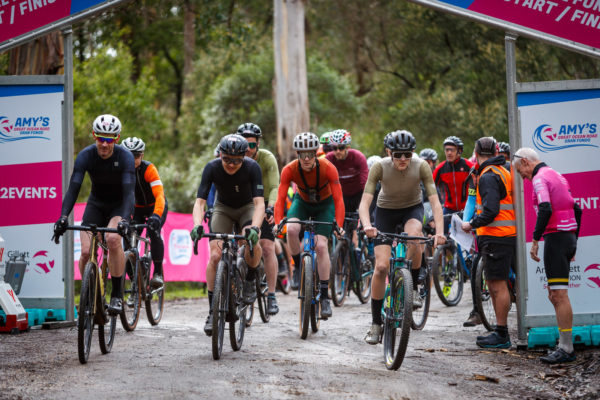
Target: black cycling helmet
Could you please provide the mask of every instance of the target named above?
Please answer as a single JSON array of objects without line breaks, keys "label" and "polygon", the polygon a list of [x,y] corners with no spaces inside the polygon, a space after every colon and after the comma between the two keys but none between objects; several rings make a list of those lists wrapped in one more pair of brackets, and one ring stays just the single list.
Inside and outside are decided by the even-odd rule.
[{"label": "black cycling helmet", "polygon": [[437,152],[433,149],[429,148],[425,148],[419,153],[419,157],[425,160],[437,161],[438,160],[438,156]]},{"label": "black cycling helmet", "polygon": [[238,134],[244,137],[253,137],[258,139],[258,138],[262,137],[262,132],[259,126],[253,123],[249,122],[242,124],[238,127],[237,131],[237,135]]},{"label": "black cycling helmet", "polygon": [[491,156],[495,156],[497,149],[497,145],[496,140],[492,137],[482,137],[476,141],[475,146],[475,153],[480,155]]},{"label": "black cycling helmet", "polygon": [[505,153],[510,154],[510,147],[509,143],[503,142],[499,142],[498,145],[498,149],[499,153]]},{"label": "black cycling helmet", "polygon": [[409,131],[403,130],[399,130],[388,133],[384,139],[384,146],[392,151],[413,151],[416,147],[416,140],[413,135]]},{"label": "black cycling helmet", "polygon": [[448,136],[444,141],[443,146],[449,145],[456,146],[459,150],[463,150],[463,143],[461,139],[456,136]]},{"label": "black cycling helmet", "polygon": [[223,137],[219,143],[219,147],[221,154],[231,155],[236,156],[245,155],[248,148],[248,143],[244,137],[240,135],[236,134],[230,134]]}]

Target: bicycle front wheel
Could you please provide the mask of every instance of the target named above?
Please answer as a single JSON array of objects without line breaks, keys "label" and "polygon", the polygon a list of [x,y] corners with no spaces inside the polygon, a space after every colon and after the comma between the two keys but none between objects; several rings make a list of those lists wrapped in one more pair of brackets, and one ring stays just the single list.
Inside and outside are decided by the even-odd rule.
[{"label": "bicycle front wheel", "polygon": [[446,247],[439,247],[434,251],[433,262],[433,269],[434,273],[433,277],[435,289],[442,303],[448,306],[455,306],[461,301],[463,290],[463,274],[462,269],[458,264],[456,249],[451,251]]},{"label": "bicycle front wheel", "polygon": [[345,241],[339,241],[333,253],[331,265],[330,282],[332,300],[335,306],[339,307],[343,304],[346,298],[350,278],[349,273],[349,257],[348,246]]},{"label": "bicycle front wheel", "polygon": [[299,312],[300,324],[300,333],[301,339],[306,339],[308,334],[313,292],[313,284],[312,261],[310,255],[305,255],[301,261],[301,280],[299,288],[300,295],[299,296],[300,299],[299,304],[300,308]]},{"label": "bicycle front wheel", "polygon": [[145,287],[145,297],[144,299],[147,318],[151,325],[156,325],[162,320],[164,304],[165,284],[164,284],[159,288],[152,288],[150,284],[151,277],[153,276],[153,271],[151,271],[151,265],[153,268],[153,264],[151,260],[146,260],[145,277],[142,281]]},{"label": "bicycle front wheel", "polygon": [[492,331],[497,322],[496,320],[496,316],[490,292],[488,287],[484,269],[484,264],[481,258],[477,266],[476,275],[475,305],[477,311],[485,328],[489,331]]},{"label": "bicycle front wheel", "polygon": [[260,317],[264,323],[268,323],[270,319],[270,316],[267,312],[268,305],[267,303],[268,291],[268,287],[267,280],[262,259],[257,270],[257,275],[255,280],[256,284],[257,299],[259,308]]},{"label": "bicycle front wheel", "polygon": [[226,289],[227,281],[227,265],[222,259],[218,265],[216,278],[215,279],[215,286],[213,292],[213,302],[212,306],[213,314],[213,332],[211,337],[212,341],[212,351],[213,359],[217,360],[221,357],[226,319],[226,315],[228,310],[227,303]]},{"label": "bicycle front wheel", "polygon": [[426,268],[427,272],[423,282],[418,282],[417,288],[417,292],[422,304],[422,306],[418,308],[413,307],[412,318],[412,329],[417,330],[422,330],[427,322],[431,299],[431,269],[425,256],[423,254],[421,268]]},{"label": "bicycle front wheel", "polygon": [[139,320],[141,304],[141,289],[142,281],[140,272],[140,266],[136,256],[133,254],[126,254],[125,272],[122,279],[123,291],[123,310],[120,316],[121,324],[126,331],[133,331],[136,327]]},{"label": "bicycle front wheel", "polygon": [[392,276],[389,294],[384,303],[384,336],[383,340],[384,348],[384,358],[387,369],[396,370],[401,366],[406,352],[412,323],[412,280],[410,272],[404,268],[397,268]]},{"label": "bicycle front wheel", "polygon": [[81,364],[87,363],[90,351],[92,337],[94,326],[94,318],[95,316],[94,303],[96,296],[96,265],[90,262],[85,267],[82,282],[78,314],[78,356]]}]

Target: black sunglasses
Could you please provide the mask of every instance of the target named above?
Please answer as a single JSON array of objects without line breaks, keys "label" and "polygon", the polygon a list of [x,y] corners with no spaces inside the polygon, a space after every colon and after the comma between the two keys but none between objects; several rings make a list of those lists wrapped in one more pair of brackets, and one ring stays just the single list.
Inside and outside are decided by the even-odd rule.
[{"label": "black sunglasses", "polygon": [[411,159],[412,157],[412,152],[393,152],[392,154],[393,158],[397,159],[401,159],[404,156],[405,159]]},{"label": "black sunglasses", "polygon": [[227,164],[238,165],[242,163],[243,162],[243,158],[233,158],[226,156],[222,156],[221,158],[223,162]]},{"label": "black sunglasses", "polygon": [[330,146],[331,151],[337,151],[335,150],[344,151],[346,149],[346,145],[341,145],[337,146]]}]

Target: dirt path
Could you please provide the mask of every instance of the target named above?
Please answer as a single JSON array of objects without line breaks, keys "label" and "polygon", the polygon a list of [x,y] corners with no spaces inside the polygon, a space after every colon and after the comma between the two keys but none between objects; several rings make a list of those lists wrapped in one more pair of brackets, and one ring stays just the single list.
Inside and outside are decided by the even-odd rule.
[{"label": "dirt path", "polygon": [[[143,317],[134,333],[126,333],[119,327],[112,353],[101,356],[95,335],[88,365],[79,365],[75,340],[78,334],[74,328],[50,331],[34,330],[22,335],[0,335],[0,398],[22,399],[71,398],[102,399],[138,398],[167,399],[196,398],[288,398],[396,399],[565,398],[599,398],[600,353],[597,349],[580,352],[577,363],[569,368],[548,368],[538,361],[539,354],[515,350],[483,351],[474,346],[475,337],[483,333],[482,328],[462,328],[462,322],[468,314],[470,299],[465,297],[458,307],[446,308],[434,297],[430,317],[424,330],[411,333],[407,356],[399,371],[387,371],[383,362],[382,346],[369,346],[362,340],[370,322],[370,305],[361,305],[353,294],[342,308],[333,308],[333,318],[321,323],[321,330],[304,340],[299,339],[297,324],[297,298],[278,294],[281,312],[267,324],[262,323],[257,311],[251,328],[247,330],[242,349],[234,353],[226,340],[221,361],[212,360],[210,339],[202,330],[208,307],[206,299],[168,302],[163,322],[152,328]],[[511,312],[511,336],[516,339],[515,314]],[[475,374],[487,376],[498,382],[476,380]]]}]

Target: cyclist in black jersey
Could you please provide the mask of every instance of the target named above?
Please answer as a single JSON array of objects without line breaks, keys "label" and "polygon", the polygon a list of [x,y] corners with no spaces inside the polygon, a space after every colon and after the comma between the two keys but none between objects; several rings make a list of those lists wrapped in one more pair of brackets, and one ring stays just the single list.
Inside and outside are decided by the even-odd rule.
[{"label": "cyclist in black jersey", "polygon": [[[217,192],[210,225],[211,232],[220,233],[230,233],[235,229],[242,229],[245,233],[246,238],[254,244],[254,253],[252,258],[247,247],[244,258],[249,267],[243,291],[245,303],[252,304],[256,298],[255,282],[256,270],[262,255],[262,251],[258,242],[260,235],[260,227],[264,218],[265,210],[261,169],[256,161],[244,156],[248,148],[248,143],[244,137],[236,134],[224,136],[220,143],[221,158],[212,160],[205,166],[193,210],[193,218],[195,226],[190,235],[194,241],[202,238],[203,232],[202,222],[206,203],[212,184],[216,187]],[[204,329],[208,336],[212,335],[212,294],[216,272],[216,267],[221,257],[222,240],[211,239],[209,243],[210,249],[210,258],[207,268],[206,274],[210,309]]]},{"label": "cyclist in black jersey", "polygon": [[[92,133],[96,141],[95,145],[91,145],[82,150],[77,156],[69,185],[62,204],[61,216],[55,224],[54,231],[56,239],[64,233],[68,224],[68,216],[72,210],[80,190],[86,171],[89,175],[92,183],[91,190],[82,220],[82,225],[95,224],[100,227],[117,228],[123,234],[128,234],[129,222],[134,210],[134,194],[135,174],[134,159],[130,151],[115,145],[120,137],[121,123],[117,117],[109,114],[97,116],[94,122]],[[108,262],[112,283],[111,299],[108,312],[114,315],[122,312],[122,292],[121,279],[124,271],[125,259],[120,235],[108,233],[106,237],[110,255]],[[81,253],[79,264],[81,275],[90,255],[90,246],[91,238],[86,234],[81,235]]]}]

